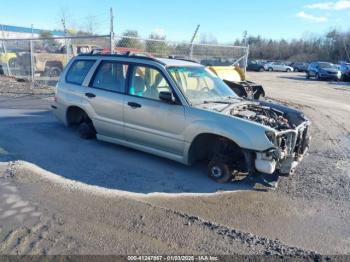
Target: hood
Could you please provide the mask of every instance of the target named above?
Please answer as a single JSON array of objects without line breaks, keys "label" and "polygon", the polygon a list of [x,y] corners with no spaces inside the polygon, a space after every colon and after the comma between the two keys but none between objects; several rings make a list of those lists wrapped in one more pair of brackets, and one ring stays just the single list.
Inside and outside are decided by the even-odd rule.
[{"label": "hood", "polygon": [[280,105],[264,102],[258,102],[246,100],[241,100],[233,99],[233,100],[213,102],[208,102],[204,104],[197,106],[203,109],[214,111],[218,113],[233,117],[244,119],[248,121],[254,122],[273,129],[277,131],[281,131],[290,129],[294,129],[304,121],[305,119],[300,112]]}]

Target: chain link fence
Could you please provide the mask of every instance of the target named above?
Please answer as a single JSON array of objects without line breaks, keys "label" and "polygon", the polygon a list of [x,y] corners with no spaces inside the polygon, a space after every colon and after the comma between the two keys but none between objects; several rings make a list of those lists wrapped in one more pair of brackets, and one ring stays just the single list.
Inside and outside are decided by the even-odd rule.
[{"label": "chain link fence", "polygon": [[220,65],[236,65],[244,69],[246,68],[248,53],[248,47],[238,46],[189,43],[183,42],[175,42],[158,39],[145,39],[133,37],[121,36],[117,36],[113,38],[109,35],[96,36],[43,38],[21,39],[0,39],[0,74],[26,79],[32,82],[33,86],[38,85],[45,85],[54,86],[65,66],[71,58],[79,54],[96,53],[101,53],[106,54],[111,53],[111,45],[114,45],[112,52],[116,54],[124,54],[128,52],[138,55],[147,55],[155,57],[184,59],[193,60],[205,65],[215,66]]}]

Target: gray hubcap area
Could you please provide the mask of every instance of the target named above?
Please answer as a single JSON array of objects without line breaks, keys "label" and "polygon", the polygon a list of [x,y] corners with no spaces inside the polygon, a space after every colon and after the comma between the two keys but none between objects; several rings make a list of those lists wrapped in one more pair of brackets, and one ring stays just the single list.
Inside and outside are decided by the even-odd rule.
[{"label": "gray hubcap area", "polygon": [[212,177],[218,178],[222,176],[222,171],[218,166],[214,166],[213,168],[212,166],[211,173]]}]

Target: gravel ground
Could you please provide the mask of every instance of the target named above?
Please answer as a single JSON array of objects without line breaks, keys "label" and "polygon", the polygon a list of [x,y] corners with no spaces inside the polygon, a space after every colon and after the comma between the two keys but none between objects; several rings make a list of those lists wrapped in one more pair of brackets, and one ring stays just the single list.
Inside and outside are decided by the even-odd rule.
[{"label": "gravel ground", "polygon": [[1,82],[0,90],[0,94],[9,97],[18,97],[22,95],[53,95],[54,93],[54,87],[51,87],[43,85],[36,83],[33,85],[29,82],[23,79],[18,79],[10,77],[2,76],[0,76]]},{"label": "gravel ground", "polygon": [[48,111],[54,89],[42,87],[33,92],[25,83],[19,83],[7,78],[0,78],[0,196],[5,201],[0,202],[0,254],[231,254],[263,254],[318,259],[319,255],[350,254],[350,170],[349,154],[350,150],[350,85],[346,83],[336,83],[305,81],[301,74],[271,73],[250,73],[248,78],[264,85],[268,98],[303,110],[313,123],[312,133],[313,140],[310,152],[293,176],[280,178],[279,187],[272,192],[246,181],[219,186],[206,178],[204,165],[188,168],[173,162],[128,149],[95,141],[86,142],[79,140],[74,132],[61,126]]}]

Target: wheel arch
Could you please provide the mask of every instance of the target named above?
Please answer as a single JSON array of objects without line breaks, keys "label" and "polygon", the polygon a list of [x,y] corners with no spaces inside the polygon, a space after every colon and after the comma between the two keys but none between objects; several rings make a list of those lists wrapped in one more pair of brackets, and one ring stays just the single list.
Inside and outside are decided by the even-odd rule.
[{"label": "wheel arch", "polygon": [[190,166],[191,165],[201,160],[210,158],[210,154],[212,154],[215,146],[219,141],[225,140],[230,143],[231,143],[237,148],[238,148],[243,151],[243,150],[239,145],[237,142],[226,136],[219,134],[218,134],[207,132],[203,133],[201,133],[196,135],[192,140],[189,146],[189,148],[187,152],[187,162]]},{"label": "wheel arch", "polygon": [[67,125],[68,126],[72,126],[77,125],[85,121],[90,123],[91,122],[92,122],[90,117],[88,115],[84,109],[79,106],[74,105],[70,105],[72,106],[67,107],[65,118]]},{"label": "wheel arch", "polygon": [[64,67],[62,62],[57,60],[49,60],[51,61],[46,61],[45,64],[45,69],[47,68],[56,67],[60,68],[62,71]]}]

